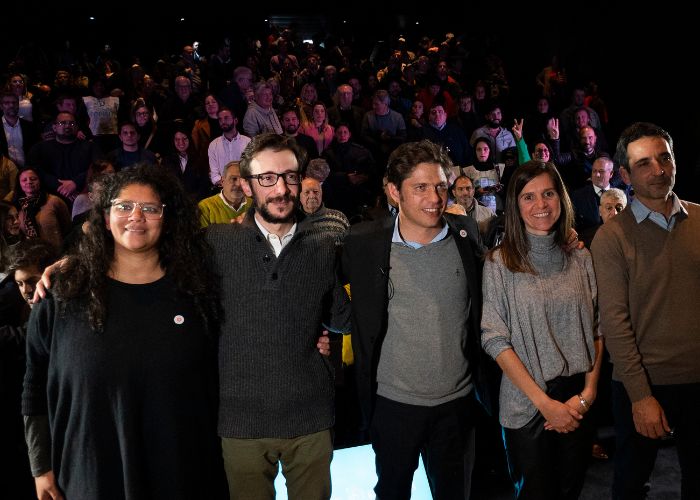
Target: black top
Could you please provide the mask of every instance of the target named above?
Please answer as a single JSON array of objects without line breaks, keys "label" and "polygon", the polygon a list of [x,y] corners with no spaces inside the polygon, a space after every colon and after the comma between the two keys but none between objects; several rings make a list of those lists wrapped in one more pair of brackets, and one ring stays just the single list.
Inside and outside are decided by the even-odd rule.
[{"label": "black top", "polygon": [[205,491],[218,482],[212,478],[218,473],[215,426],[216,375],[215,340],[206,336],[202,322],[189,299],[176,294],[172,280],[166,277],[150,284],[132,285],[109,280],[107,287],[107,315],[104,333],[92,332],[85,319],[85,304],[75,300],[62,317],[51,298],[44,300],[33,309],[28,328],[27,367],[23,397],[23,415],[48,414],[52,440],[52,468],[66,499],[170,499],[211,498]]}]

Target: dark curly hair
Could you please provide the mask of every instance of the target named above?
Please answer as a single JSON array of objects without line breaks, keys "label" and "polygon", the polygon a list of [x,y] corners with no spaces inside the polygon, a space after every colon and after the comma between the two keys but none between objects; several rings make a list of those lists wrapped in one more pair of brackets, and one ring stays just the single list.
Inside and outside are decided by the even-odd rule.
[{"label": "dark curly hair", "polygon": [[89,323],[95,331],[101,332],[104,326],[106,314],[106,282],[114,254],[114,239],[105,222],[105,215],[110,210],[111,200],[115,199],[124,188],[130,185],[142,185],[151,187],[165,205],[162,230],[158,247],[160,264],[175,281],[177,292],[191,298],[204,321],[207,331],[213,335],[217,332],[222,313],[215,276],[207,264],[211,251],[200,228],[198,211],[196,205],[187,194],[176,177],[165,169],[143,164],[123,170],[112,176],[107,176],[88,219],[89,226],[75,253],[71,254],[56,277],[53,291],[61,310],[65,310],[68,300],[83,298],[88,301],[87,313]]},{"label": "dark curly hair", "polygon": [[47,241],[37,238],[32,238],[23,241],[12,248],[9,257],[9,262],[7,268],[8,273],[13,273],[20,269],[27,269],[35,267],[41,272],[48,266],[55,262],[58,256],[55,248]]}]

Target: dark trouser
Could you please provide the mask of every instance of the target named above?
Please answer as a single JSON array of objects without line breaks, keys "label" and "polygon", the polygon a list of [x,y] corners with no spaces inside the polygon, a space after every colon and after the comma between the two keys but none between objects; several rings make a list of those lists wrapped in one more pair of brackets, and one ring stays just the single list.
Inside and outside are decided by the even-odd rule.
[{"label": "dark trouser", "polygon": [[[592,428],[589,421],[582,419],[579,427],[575,432],[563,433],[544,429],[545,418],[538,412],[536,416],[522,428],[516,429],[503,428],[503,434],[511,477],[513,481],[518,499],[551,500],[577,499],[583,487],[588,460],[590,456],[592,443]],[[583,376],[576,375],[571,377],[560,377],[548,383],[547,392],[550,397],[562,402],[579,393],[583,386],[584,380]]]},{"label": "dark trouser", "polygon": [[434,407],[417,406],[400,403],[378,396],[371,426],[371,439],[376,458],[376,469],[378,480],[374,490],[378,500],[399,499],[404,500],[410,498],[414,472],[417,468],[419,455],[422,457],[432,495],[435,500],[447,499],[451,500],[468,498],[470,481],[474,455],[474,432],[473,417],[475,409],[474,397],[471,395]]},{"label": "dark trouser", "polygon": [[[617,500],[633,500],[646,498],[644,486],[649,479],[655,462],[660,440],[647,438],[636,432],[632,415],[631,403],[622,382],[612,381],[613,412],[615,420],[616,441],[615,470],[613,485],[613,498]],[[652,393],[663,409],[670,427],[674,430],[674,434],[682,476],[681,487],[681,496],[682,500],[700,499],[700,427],[698,423],[700,412],[700,383],[674,385],[652,386]]]}]

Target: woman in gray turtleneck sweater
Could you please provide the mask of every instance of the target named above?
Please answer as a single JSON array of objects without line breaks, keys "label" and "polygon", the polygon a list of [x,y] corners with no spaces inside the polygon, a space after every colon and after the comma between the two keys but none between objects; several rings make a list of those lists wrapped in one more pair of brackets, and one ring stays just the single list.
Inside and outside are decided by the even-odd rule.
[{"label": "woman in gray turtleneck sweater", "polygon": [[500,393],[500,416],[511,474],[518,498],[547,499],[576,499],[582,489],[592,436],[585,415],[595,400],[603,341],[597,329],[596,284],[590,255],[586,249],[567,253],[562,248],[571,230],[573,215],[571,202],[558,172],[552,163],[528,161],[516,170],[510,182],[506,199],[504,242],[487,256],[484,271],[484,300],[482,322],[482,344],[486,352],[495,359],[503,371]]}]

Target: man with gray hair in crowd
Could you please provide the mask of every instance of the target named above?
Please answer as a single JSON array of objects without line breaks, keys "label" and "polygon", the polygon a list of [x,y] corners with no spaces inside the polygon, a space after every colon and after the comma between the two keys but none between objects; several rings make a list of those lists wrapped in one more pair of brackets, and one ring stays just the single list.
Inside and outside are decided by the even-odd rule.
[{"label": "man with gray hair in crowd", "polygon": [[278,117],[273,107],[273,88],[266,82],[258,82],[254,88],[254,101],[250,103],[245,113],[243,121],[243,132],[251,138],[259,134],[267,132],[272,132],[278,134],[283,134],[283,129]]},{"label": "man with gray hair in crowd", "polygon": [[377,90],[372,100],[372,110],[367,112],[364,116],[361,127],[361,137],[363,142],[371,151],[379,164],[385,164],[389,155],[395,148],[406,140],[407,134],[404,118],[397,112],[389,108],[390,96],[386,90]]}]

